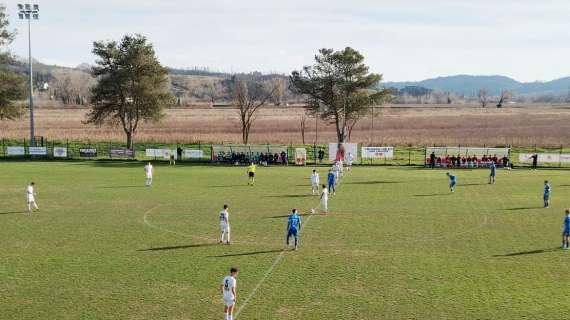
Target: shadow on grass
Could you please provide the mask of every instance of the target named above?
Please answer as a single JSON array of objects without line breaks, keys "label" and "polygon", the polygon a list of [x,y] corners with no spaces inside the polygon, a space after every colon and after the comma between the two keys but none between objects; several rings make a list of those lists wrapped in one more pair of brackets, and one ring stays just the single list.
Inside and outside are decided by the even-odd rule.
[{"label": "shadow on grass", "polygon": [[363,181],[361,182],[347,182],[344,184],[351,185],[367,185],[384,184],[394,184],[403,183],[400,181]]},{"label": "shadow on grass", "polygon": [[452,193],[439,193],[435,194],[417,194],[413,196],[420,197],[429,197],[444,196],[448,196],[452,194]]},{"label": "shadow on grass", "polygon": [[28,212],[26,211],[9,211],[7,212],[0,212],[0,215],[15,214],[23,214]]},{"label": "shadow on grass", "polygon": [[526,255],[539,254],[543,253],[554,252],[560,250],[560,248],[559,247],[555,247],[553,248],[540,249],[534,250],[517,252],[500,255],[494,255],[491,257],[510,257]]},{"label": "shadow on grass", "polygon": [[510,208],[504,209],[502,210],[509,211],[517,211],[526,210],[541,209],[544,207],[540,206],[535,206],[533,207],[522,207]]},{"label": "shadow on grass", "polygon": [[[267,219],[272,219],[285,218],[289,217],[289,214],[285,215],[280,215],[268,217],[264,217]],[[298,215],[303,217],[306,216],[311,216],[311,214],[298,214]],[[313,215],[315,215],[314,213]]]},{"label": "shadow on grass", "polygon": [[143,185],[130,185],[126,186],[104,186],[99,188],[110,189],[115,189],[132,188],[147,188],[147,186]]},{"label": "shadow on grass", "polygon": [[477,186],[488,185],[488,183],[471,183],[467,184],[462,184],[458,185],[461,187],[462,186]]},{"label": "shadow on grass", "polygon": [[277,249],[279,250],[273,250],[259,251],[251,252],[239,253],[222,255],[212,256],[208,256],[211,258],[221,258],[228,257],[247,256],[263,254],[272,253],[281,252],[284,250],[280,249]]},{"label": "shadow on grass", "polygon": [[209,188],[231,188],[250,187],[249,185],[245,184],[241,184],[237,185],[218,185],[206,186]]},{"label": "shadow on grass", "polygon": [[316,197],[316,196],[309,194],[304,194],[300,195],[296,194],[291,194],[287,195],[272,195],[267,197],[276,198],[299,198],[312,197]]},{"label": "shadow on grass", "polygon": [[142,249],[136,250],[139,251],[158,251],[171,250],[184,249],[193,248],[206,247],[220,245],[222,244],[214,243],[204,243],[202,244],[198,244],[184,245],[176,246],[158,247],[154,248]]}]

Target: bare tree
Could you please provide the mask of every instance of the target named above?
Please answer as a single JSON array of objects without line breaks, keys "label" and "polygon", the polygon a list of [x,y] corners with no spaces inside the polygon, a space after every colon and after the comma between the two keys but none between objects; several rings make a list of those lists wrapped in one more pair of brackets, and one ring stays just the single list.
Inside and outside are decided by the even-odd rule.
[{"label": "bare tree", "polygon": [[89,96],[91,88],[95,85],[95,80],[86,72],[81,71],[79,72],[67,72],[55,75],[55,80],[52,84],[54,92],[54,98],[61,101],[64,105],[73,104],[82,105],[87,103],[87,97]]},{"label": "bare tree", "polygon": [[275,90],[274,86],[267,87],[262,81],[249,77],[247,78],[234,78],[233,97],[235,103],[239,110],[239,115],[242,132],[242,140],[244,144],[248,144],[250,131],[257,117],[257,112],[271,97],[274,94]]},{"label": "bare tree", "polygon": [[511,98],[512,100],[512,94],[507,90],[502,90],[501,93],[498,104],[496,106],[497,108],[501,108],[505,102],[508,102]]},{"label": "bare tree", "polygon": [[286,93],[287,89],[287,82],[282,78],[273,78],[269,84],[270,87],[274,88],[274,92],[271,98],[272,101],[275,105],[280,106],[285,102]]},{"label": "bare tree", "polygon": [[203,84],[202,85],[204,94],[209,100],[212,104],[212,105],[215,104],[216,100],[217,100],[223,96],[223,87],[220,81],[218,80],[212,80],[214,81],[209,81]]},{"label": "bare tree", "polygon": [[486,107],[489,101],[488,92],[486,89],[482,88],[478,91],[477,97],[479,102],[482,106],[484,108]]},{"label": "bare tree", "polygon": [[302,138],[302,144],[305,144],[305,138],[306,124],[307,118],[306,114],[302,114],[299,118],[299,123],[301,136]]}]

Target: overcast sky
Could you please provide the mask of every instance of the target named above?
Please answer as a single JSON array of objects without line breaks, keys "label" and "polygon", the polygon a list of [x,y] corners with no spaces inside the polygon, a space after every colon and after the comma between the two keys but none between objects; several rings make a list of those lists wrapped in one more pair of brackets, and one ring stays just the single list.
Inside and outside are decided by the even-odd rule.
[{"label": "overcast sky", "polygon": [[[41,18],[32,25],[33,56],[43,62],[74,67],[82,62],[93,63],[95,58],[91,53],[92,41],[118,38],[127,33],[142,33],[153,43],[162,64],[174,67],[206,66],[216,70],[235,72],[254,71],[288,73],[312,62],[317,49],[324,47],[339,49],[350,46],[364,54],[372,72],[383,73],[385,81],[420,80],[431,77],[460,74],[488,75],[495,74],[506,75],[522,81],[545,81],[570,75],[570,0],[536,1],[532,0],[314,0],[47,0],[39,1]],[[11,48],[16,54],[27,57],[27,30],[25,22],[17,20],[17,1],[0,0],[6,6],[11,19],[11,26],[18,29],[19,35]]]}]

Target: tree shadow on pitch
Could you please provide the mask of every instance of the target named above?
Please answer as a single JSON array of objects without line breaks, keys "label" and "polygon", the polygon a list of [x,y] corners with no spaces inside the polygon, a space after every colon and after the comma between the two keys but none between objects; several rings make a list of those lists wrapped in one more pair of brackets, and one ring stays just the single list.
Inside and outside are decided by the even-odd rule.
[{"label": "tree shadow on pitch", "polygon": [[385,184],[396,184],[403,183],[400,181],[357,181],[355,182],[345,182],[345,184],[350,185],[368,185]]},{"label": "tree shadow on pitch", "polygon": [[517,252],[500,255],[494,255],[491,257],[512,257],[526,255],[538,254],[545,253],[554,252],[560,250],[560,248],[558,247],[554,247],[552,248],[540,249],[534,250]]},{"label": "tree shadow on pitch", "polygon": [[[285,215],[280,215],[268,217],[264,217],[267,219],[272,219],[285,218],[289,217],[289,214]],[[303,217],[306,216],[311,216],[311,214],[310,214],[306,213],[304,214],[298,214],[298,215]],[[316,214],[312,214],[313,215],[314,215]]]},{"label": "tree shadow on pitch", "polygon": [[212,256],[208,256],[211,258],[219,258],[230,257],[245,256],[249,256],[263,254],[271,253],[282,252],[283,250],[281,249],[277,249],[279,250],[273,250],[259,251],[251,252],[239,253],[222,255]]},{"label": "tree shadow on pitch", "polygon": [[9,211],[7,212],[0,212],[0,215],[15,214],[23,214],[28,212],[26,211]]},{"label": "tree shadow on pitch", "polygon": [[276,198],[300,198],[311,197],[315,197],[314,195],[308,194],[289,194],[285,195],[271,195],[267,197]]},{"label": "tree shadow on pitch", "polygon": [[132,188],[145,188],[148,186],[142,185],[127,185],[123,186],[104,186],[99,188],[110,189],[115,189]]},{"label": "tree shadow on pitch", "polygon": [[453,193],[435,193],[433,194],[417,194],[413,196],[418,197],[431,197],[444,196],[448,196],[452,194]]},{"label": "tree shadow on pitch", "polygon": [[525,207],[507,208],[502,210],[509,211],[518,211],[527,210],[540,209],[544,208],[541,206],[535,206],[531,207]]},{"label": "tree shadow on pitch", "polygon": [[202,244],[198,244],[184,245],[174,246],[158,247],[154,248],[140,249],[136,251],[156,251],[173,250],[184,249],[193,248],[206,247],[220,245],[222,244],[214,243],[204,243]]}]

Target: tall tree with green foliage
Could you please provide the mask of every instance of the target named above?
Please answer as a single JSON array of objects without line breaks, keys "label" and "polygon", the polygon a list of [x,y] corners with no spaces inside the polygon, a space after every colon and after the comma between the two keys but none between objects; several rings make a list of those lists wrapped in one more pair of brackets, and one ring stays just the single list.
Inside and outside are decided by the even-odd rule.
[{"label": "tall tree with green foliage", "polygon": [[161,65],[156,56],[152,44],[148,43],[146,38],[141,35],[125,35],[119,43],[112,41],[102,41],[94,42],[93,53],[99,58],[91,71],[98,81],[91,91],[91,109],[87,116],[87,123],[98,125],[108,124],[121,126],[127,138],[127,148],[133,149],[134,138],[141,122],[157,122],[163,117],[163,108],[174,103],[175,99],[169,88],[169,82],[167,69]]},{"label": "tall tree with green foliage", "polygon": [[315,57],[315,64],[311,66],[305,66],[299,71],[293,71],[290,78],[293,89],[298,93],[306,96],[306,107],[308,112],[312,114],[318,114],[322,119],[335,124],[339,144],[346,141],[349,129],[351,131],[362,116],[369,111],[372,105],[380,104],[392,95],[389,89],[376,90],[376,86],[382,79],[381,74],[369,73],[369,68],[364,63],[364,55],[347,46],[344,50],[338,51],[331,49],[321,49]]},{"label": "tall tree with green foliage", "polygon": [[0,5],[0,88],[0,119],[14,119],[22,114],[22,105],[17,103],[18,101],[23,100],[26,96],[26,86],[24,77],[22,75],[10,70],[9,65],[13,59],[10,53],[5,49],[13,40],[15,36],[15,32],[8,29],[9,24],[8,17],[6,13],[6,8],[4,5]]}]

